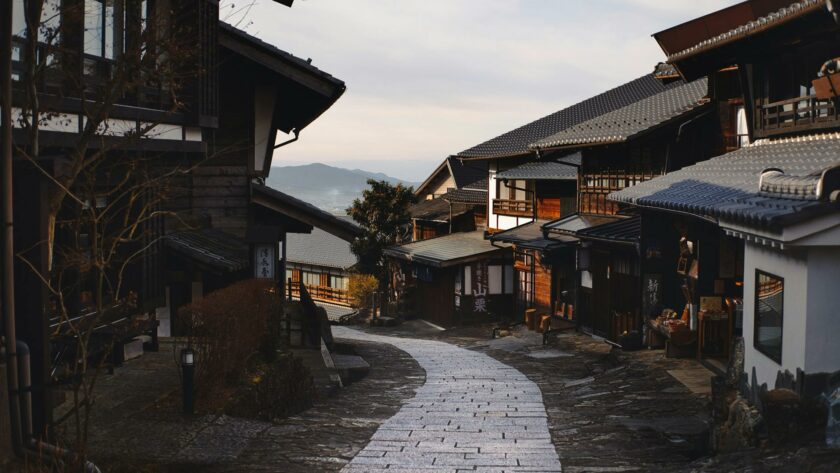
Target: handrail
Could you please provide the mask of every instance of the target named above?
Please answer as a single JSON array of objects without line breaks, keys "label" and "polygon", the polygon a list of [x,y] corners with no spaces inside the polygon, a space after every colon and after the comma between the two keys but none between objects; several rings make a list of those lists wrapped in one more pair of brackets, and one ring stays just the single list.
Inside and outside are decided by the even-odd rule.
[{"label": "handrail", "polygon": [[533,212],[533,202],[529,200],[496,199],[493,199],[493,212],[497,214],[502,214],[523,215],[530,216]]}]

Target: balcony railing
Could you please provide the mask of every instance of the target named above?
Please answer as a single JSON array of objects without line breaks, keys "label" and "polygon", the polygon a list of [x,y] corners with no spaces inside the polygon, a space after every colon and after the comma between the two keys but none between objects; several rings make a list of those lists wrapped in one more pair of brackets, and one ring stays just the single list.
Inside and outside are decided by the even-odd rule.
[{"label": "balcony railing", "polygon": [[819,99],[815,96],[811,95],[759,105],[757,116],[757,136],[764,136],[840,126],[840,116],[837,98],[827,99]]},{"label": "balcony railing", "polygon": [[[323,286],[307,285],[306,289],[313,300],[317,301],[349,306],[351,302],[349,292],[344,289],[333,288],[328,286]],[[300,297],[300,289],[301,283],[294,281],[290,287],[292,296],[298,298]]]},{"label": "balcony railing", "polygon": [[532,201],[519,200],[497,199],[493,199],[493,210],[494,214],[499,215],[526,217],[532,217],[534,208]]}]

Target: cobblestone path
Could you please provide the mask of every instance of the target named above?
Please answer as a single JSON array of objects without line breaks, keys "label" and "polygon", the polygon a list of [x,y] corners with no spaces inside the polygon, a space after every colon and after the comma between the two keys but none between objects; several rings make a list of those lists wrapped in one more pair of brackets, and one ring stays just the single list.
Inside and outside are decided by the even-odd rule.
[{"label": "cobblestone path", "polygon": [[371,472],[444,472],[459,473],[469,471],[492,473],[519,472],[561,472],[560,461],[550,438],[545,407],[539,387],[520,372],[482,353],[460,348],[444,342],[373,335],[343,327],[333,327],[335,337],[392,344],[412,356],[426,372],[426,382],[398,412],[379,427],[368,444],[342,471],[348,473]]}]

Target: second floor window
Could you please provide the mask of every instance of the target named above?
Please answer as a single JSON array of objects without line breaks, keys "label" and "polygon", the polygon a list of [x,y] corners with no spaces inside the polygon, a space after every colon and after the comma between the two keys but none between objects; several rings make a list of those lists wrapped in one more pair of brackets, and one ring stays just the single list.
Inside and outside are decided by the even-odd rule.
[{"label": "second floor window", "polygon": [[123,10],[121,2],[114,0],[85,0],[84,25],[84,52],[88,55],[109,59],[115,59],[118,53],[122,50]]}]

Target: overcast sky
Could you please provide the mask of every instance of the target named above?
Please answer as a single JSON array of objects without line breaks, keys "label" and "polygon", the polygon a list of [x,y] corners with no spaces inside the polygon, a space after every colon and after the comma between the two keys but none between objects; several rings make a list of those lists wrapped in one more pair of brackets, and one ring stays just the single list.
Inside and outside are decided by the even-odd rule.
[{"label": "overcast sky", "polygon": [[[292,54],[312,60],[314,65],[345,81],[348,89],[335,105],[302,132],[299,141],[278,151],[272,163],[277,166],[315,162],[382,172],[405,180],[422,181],[443,158],[651,71],[665,57],[650,34],[737,2],[730,0],[298,0],[291,9],[267,0],[259,0],[240,27]],[[236,0],[237,9],[247,0]]]}]

